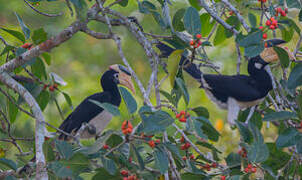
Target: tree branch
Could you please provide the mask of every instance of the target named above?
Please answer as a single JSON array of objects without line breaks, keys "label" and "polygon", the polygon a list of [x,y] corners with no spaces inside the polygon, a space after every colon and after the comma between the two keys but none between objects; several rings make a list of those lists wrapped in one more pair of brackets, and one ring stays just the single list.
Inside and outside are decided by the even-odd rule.
[{"label": "tree branch", "polygon": [[32,9],[38,13],[45,16],[50,17],[55,17],[60,16],[64,13],[54,14],[50,14],[42,12],[38,10],[33,6],[26,0],[23,1]]}]

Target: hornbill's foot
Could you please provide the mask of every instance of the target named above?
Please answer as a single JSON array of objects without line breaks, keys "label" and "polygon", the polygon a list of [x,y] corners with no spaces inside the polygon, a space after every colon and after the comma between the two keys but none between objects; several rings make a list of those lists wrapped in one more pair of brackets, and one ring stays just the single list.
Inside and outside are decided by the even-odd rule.
[{"label": "hornbill's foot", "polygon": [[95,126],[90,124],[86,124],[85,126],[85,130],[90,134],[92,135],[96,135],[96,127]]}]

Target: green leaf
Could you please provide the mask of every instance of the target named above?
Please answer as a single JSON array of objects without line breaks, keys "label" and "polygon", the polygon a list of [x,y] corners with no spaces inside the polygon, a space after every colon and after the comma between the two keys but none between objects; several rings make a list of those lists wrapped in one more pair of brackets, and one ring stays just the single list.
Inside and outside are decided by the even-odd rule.
[{"label": "green leaf", "polygon": [[180,32],[185,30],[184,23],[182,21],[184,15],[186,10],[183,8],[182,8],[178,10],[175,14],[173,18],[172,23],[173,27],[175,30]]},{"label": "green leaf", "polygon": [[256,27],[257,25],[257,20],[255,15],[251,13],[248,13],[248,18],[250,23],[252,27]]},{"label": "green leaf", "polygon": [[299,132],[295,129],[293,128],[289,128],[287,129],[280,134],[279,135],[276,141],[276,146],[279,148],[287,147],[292,146],[296,144],[296,139],[298,138]]},{"label": "green leaf", "polygon": [[36,99],[38,104],[39,104],[40,107],[42,111],[44,110],[49,102],[50,98],[50,95],[48,91],[44,90],[43,90]]},{"label": "green leaf", "polygon": [[130,92],[125,88],[120,86],[119,89],[122,96],[126,104],[127,108],[129,112],[129,113],[134,114],[132,113],[136,112],[137,108],[137,104],[136,101]]},{"label": "green leaf", "polygon": [[301,140],[297,142],[296,147],[298,153],[301,154],[302,154],[302,140]]},{"label": "green leaf", "polygon": [[15,162],[9,159],[4,158],[0,158],[0,164],[5,165],[5,166],[14,170],[18,169],[17,168],[17,166]]},{"label": "green leaf", "polygon": [[55,83],[57,83],[63,86],[67,85],[67,84],[64,80],[63,78],[62,78],[57,74],[53,72],[50,72],[49,75]]},{"label": "green leaf", "polygon": [[49,162],[48,169],[51,170],[57,177],[62,178],[71,177],[72,175],[72,171],[68,168],[64,166],[59,162],[57,161],[55,161],[50,163]]},{"label": "green leaf", "polygon": [[288,8],[294,8],[301,9],[301,6],[298,0],[286,0],[286,1]]},{"label": "green leaf", "polygon": [[183,18],[185,28],[188,33],[194,36],[197,34],[201,33],[201,24],[198,12],[195,8],[191,7],[189,7],[186,11],[184,15],[184,20]]},{"label": "green leaf", "polygon": [[128,4],[128,0],[123,0],[117,4],[121,5],[119,6],[126,7]]},{"label": "green leaf", "polygon": [[302,8],[299,13],[299,21],[302,22]]},{"label": "green leaf", "polygon": [[208,119],[209,117],[209,113],[207,108],[200,106],[195,108],[194,108],[191,110],[195,112],[197,116],[201,116],[204,117]]},{"label": "green leaf", "polygon": [[252,142],[253,137],[251,132],[249,130],[244,124],[244,123],[236,121],[236,124],[241,136],[242,136],[242,137],[244,141],[244,142],[248,143]]},{"label": "green leaf", "polygon": [[264,49],[264,43],[263,43],[259,45],[252,45],[248,47],[245,48],[245,56],[250,57],[254,57],[260,54]]},{"label": "green leaf", "polygon": [[267,146],[269,150],[269,155],[268,159],[264,162],[263,163],[263,164],[268,166],[276,173],[281,168],[285,166],[290,159],[290,155],[289,154],[278,149],[277,148],[275,143],[267,143]]},{"label": "green leaf", "polygon": [[43,55],[42,56],[45,61],[47,64],[47,65],[51,65],[51,57],[49,53],[45,52],[41,54]]},{"label": "green leaf", "polygon": [[229,154],[226,159],[225,158],[227,164],[229,167],[233,167],[240,166],[241,164],[241,158],[239,154],[235,153],[233,153],[233,152]]},{"label": "green leaf", "polygon": [[167,127],[171,125],[174,121],[174,120],[167,112],[159,110],[159,111],[152,112],[151,108],[147,106],[143,106],[139,111],[142,121],[142,127],[141,131],[145,133],[146,134],[154,134],[158,132],[162,132],[166,130]]},{"label": "green leaf", "polygon": [[75,153],[70,159],[66,160],[61,160],[60,163],[61,163],[65,166],[70,168],[72,171],[73,176],[76,176],[83,172],[90,170],[89,167],[90,163],[87,157],[81,153]]},{"label": "green leaf", "polygon": [[106,143],[110,148],[114,148],[115,147],[123,142],[123,138],[120,136],[116,134],[112,134],[106,141]]},{"label": "green leaf", "polygon": [[120,176],[118,175],[112,175],[107,172],[104,168],[99,168],[94,171],[98,172],[92,177],[92,180],[116,180],[120,178]]},{"label": "green leaf", "polygon": [[1,53],[0,56],[1,56],[9,52],[10,51],[14,50],[16,48],[13,46],[8,45],[6,46],[5,47]]},{"label": "green leaf", "polygon": [[114,116],[120,116],[120,112],[118,108],[118,107],[115,106],[111,104],[107,103],[101,103],[97,101],[90,99],[89,100],[89,101],[95,104],[104,109],[110,113]]},{"label": "green leaf", "polygon": [[189,0],[190,5],[195,8],[195,9],[199,11],[200,9],[201,11],[201,6],[199,4],[198,0]]},{"label": "green leaf", "polygon": [[61,157],[67,160],[71,158],[72,157],[74,153],[72,149],[72,145],[65,141],[57,140],[55,140],[55,146],[59,153]]},{"label": "green leaf", "polygon": [[[238,16],[231,16],[225,21],[232,26],[237,30],[241,29],[240,28],[240,22],[238,18],[236,17]],[[233,32],[227,29],[225,29],[225,34],[227,38],[229,38],[233,36]]]},{"label": "green leaf", "polygon": [[109,174],[114,175],[116,173],[117,169],[117,168],[114,161],[105,157],[101,157],[101,159],[103,166]]},{"label": "green leaf", "polygon": [[44,30],[43,28],[39,28],[39,29],[33,31],[32,39],[35,45],[37,45],[47,40],[47,34]]},{"label": "green leaf", "polygon": [[226,40],[225,30],[223,26],[222,25],[218,25],[218,27],[216,31],[216,34],[214,38],[214,43],[213,41],[214,46],[216,46],[220,44],[225,40]]},{"label": "green leaf", "polygon": [[72,101],[70,97],[67,93],[63,92],[62,93],[66,101],[70,107],[72,110],[73,108]]},{"label": "green leaf", "polygon": [[7,176],[3,179],[6,180],[16,180],[18,179],[13,176]]},{"label": "green leaf", "polygon": [[248,149],[248,153],[247,156],[249,161],[251,162],[258,163],[263,162],[267,159],[269,155],[269,151],[266,145],[262,142],[258,141],[254,141]]},{"label": "green leaf", "polygon": [[47,141],[43,143],[43,152],[45,156],[46,161],[49,162],[54,161],[55,159],[55,154],[53,150],[53,148],[51,144],[53,142],[49,141]]},{"label": "green leaf", "polygon": [[167,171],[169,167],[169,163],[168,156],[165,151],[161,148],[156,148],[154,151],[153,156],[154,154],[155,163],[155,167],[159,170],[161,174],[163,174]]},{"label": "green leaf", "polygon": [[175,156],[180,159],[182,158],[180,154],[179,149],[176,145],[171,143],[172,142],[166,142],[162,144]]},{"label": "green leaf", "polygon": [[297,114],[293,112],[283,111],[279,111],[281,112],[266,113],[263,119],[263,121],[281,121],[290,119],[295,118],[297,118]]},{"label": "green leaf", "polygon": [[169,102],[173,103],[174,101],[173,102],[173,97],[167,92],[163,90],[160,90],[160,92]]},{"label": "green leaf", "polygon": [[208,36],[214,26],[215,22],[216,21],[211,21],[211,17],[208,13],[204,13],[200,15],[201,27],[201,34],[203,37]]},{"label": "green leaf", "polygon": [[18,31],[8,29],[4,28],[1,27],[1,29],[15,37],[24,43],[25,42],[25,38],[23,34]]},{"label": "green leaf", "polygon": [[273,48],[275,52],[276,52],[281,63],[281,65],[283,68],[287,68],[289,65],[289,60],[290,62],[289,56],[287,52],[287,51],[282,48],[276,46],[274,47]]},{"label": "green leaf", "polygon": [[202,129],[203,134],[205,134],[208,138],[209,139],[216,142],[218,141],[220,135],[218,131],[213,127],[209,120],[203,117],[199,117],[195,118],[195,119],[202,123],[201,129]]},{"label": "green leaf", "polygon": [[262,31],[255,31],[257,32],[252,32],[245,36],[241,39],[239,41],[239,45],[245,47],[254,46],[252,45],[257,45],[261,44],[262,38],[262,33],[263,35]]},{"label": "green leaf", "polygon": [[134,151],[136,160],[137,160],[138,164],[139,164],[140,170],[144,170],[145,166],[145,165],[144,161],[136,147],[132,144],[131,143],[131,147]]},{"label": "green leaf", "polygon": [[[8,111],[10,122],[10,123],[14,123],[16,119],[18,111],[19,111],[18,107],[13,103],[9,100],[7,100],[8,106]],[[14,101],[15,102],[16,102],[14,98],[11,96],[11,97]]]},{"label": "green leaf", "polygon": [[85,2],[84,2],[80,0],[70,0],[72,4],[73,2],[74,6],[78,9],[81,9],[85,7]]},{"label": "green leaf", "polygon": [[184,82],[181,78],[176,78],[175,81],[180,88],[183,95],[185,101],[188,106],[189,100],[190,102],[190,97],[188,91]]},{"label": "green leaf", "polygon": [[20,26],[24,34],[26,39],[28,39],[30,36],[30,30],[29,29],[24,23],[20,16],[15,12],[15,14],[18,20]]},{"label": "green leaf", "polygon": [[302,85],[302,64],[299,64],[295,66],[291,72],[288,79],[287,85],[289,89],[294,89],[298,86]]},{"label": "green leaf", "polygon": [[47,79],[47,76],[45,67],[44,63],[40,57],[37,57],[36,62],[35,60],[34,64],[31,65],[31,69],[32,73],[40,79],[43,77],[46,79]]},{"label": "green leaf", "polygon": [[181,180],[197,180],[206,179],[206,176],[201,174],[186,173],[182,173],[181,176]]}]

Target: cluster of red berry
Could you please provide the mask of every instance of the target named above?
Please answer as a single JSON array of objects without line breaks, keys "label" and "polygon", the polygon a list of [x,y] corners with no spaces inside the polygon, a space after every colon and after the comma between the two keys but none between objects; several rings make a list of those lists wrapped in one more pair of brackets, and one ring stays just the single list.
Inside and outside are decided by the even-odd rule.
[{"label": "cluster of red berry", "polygon": [[201,38],[202,38],[201,34],[197,34],[196,36],[196,40],[192,40],[190,41],[190,45],[195,49],[199,47],[201,44],[202,46],[202,43]]},{"label": "cluster of red berry", "polygon": [[256,167],[251,164],[248,164],[246,168],[244,170],[245,173],[256,173],[257,169]]},{"label": "cluster of red berry", "polygon": [[132,133],[133,127],[130,121],[127,120],[122,123],[122,128],[121,126],[123,134],[127,135],[128,134]]},{"label": "cluster of red berry", "polygon": [[[270,19],[265,22],[267,23],[265,23],[268,28],[272,30],[276,30],[274,29],[278,28],[278,21],[273,17],[270,18]],[[263,35],[263,39],[267,39],[267,33],[264,33]],[[265,27],[261,26],[258,28],[263,31],[265,30]]]},{"label": "cluster of red berry", "polygon": [[161,141],[158,139],[157,138],[154,142],[154,140],[150,140],[148,143],[151,148],[153,148],[157,145],[160,144]]},{"label": "cluster of red berry", "polygon": [[219,165],[215,162],[214,162],[211,164],[207,163],[201,166],[201,168],[207,170],[207,171],[211,171],[211,168],[217,168],[218,166]]},{"label": "cluster of red berry", "polygon": [[287,15],[288,11],[288,10],[286,7],[283,11],[283,9],[279,7],[280,8],[276,8],[275,10],[276,12],[275,16],[278,16],[279,14],[284,17]]},{"label": "cluster of red berry", "polygon": [[176,118],[179,119],[180,122],[186,122],[187,118],[191,115],[190,114],[184,111],[179,112],[181,113],[176,114]]},{"label": "cluster of red berry", "polygon": [[[195,158],[195,157],[192,153],[189,158],[192,160],[196,159]],[[183,156],[182,160],[183,159],[185,162],[187,160],[187,156]]]},{"label": "cluster of red berry", "polygon": [[238,152],[238,153],[241,157],[246,158],[247,156],[247,152],[245,148],[241,148]]},{"label": "cluster of red berry", "polygon": [[57,89],[58,85],[59,84],[54,83],[56,84],[51,85],[47,84],[44,84],[43,89],[44,90],[46,90],[48,88],[50,92],[56,91],[54,90]]},{"label": "cluster of red berry", "polygon": [[138,178],[135,174],[133,175],[129,175],[129,172],[127,170],[123,170],[120,172],[123,177],[123,180],[138,180]]},{"label": "cluster of red berry", "polygon": [[33,47],[31,43],[26,43],[21,46],[21,47],[25,49],[28,49],[29,50]]},{"label": "cluster of red berry", "polygon": [[183,136],[180,140],[181,143],[183,143],[181,146],[181,150],[186,150],[190,148],[191,146],[192,145],[188,142],[185,142],[185,140]]}]

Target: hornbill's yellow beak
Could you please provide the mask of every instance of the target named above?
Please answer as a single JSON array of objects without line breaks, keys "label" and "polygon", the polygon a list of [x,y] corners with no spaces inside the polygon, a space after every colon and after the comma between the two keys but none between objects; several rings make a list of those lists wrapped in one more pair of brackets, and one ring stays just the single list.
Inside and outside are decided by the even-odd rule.
[{"label": "hornbill's yellow beak", "polygon": [[123,66],[118,64],[113,64],[115,65],[111,65],[109,68],[114,70],[118,72],[119,74],[119,84],[123,85],[124,86],[125,86],[131,90],[134,95],[135,93],[135,89],[131,78],[131,74],[126,67]]},{"label": "hornbill's yellow beak", "polygon": [[291,60],[295,60],[295,58],[292,52],[291,52],[285,47],[284,47],[280,45],[286,42],[286,41],[278,39],[271,39],[273,40],[269,40],[265,41],[265,48],[260,55],[262,59],[268,63],[272,63],[278,61],[279,59],[279,58],[273,47],[273,46],[277,46],[284,49],[288,54],[288,55]]}]

